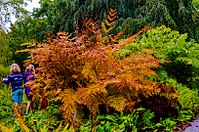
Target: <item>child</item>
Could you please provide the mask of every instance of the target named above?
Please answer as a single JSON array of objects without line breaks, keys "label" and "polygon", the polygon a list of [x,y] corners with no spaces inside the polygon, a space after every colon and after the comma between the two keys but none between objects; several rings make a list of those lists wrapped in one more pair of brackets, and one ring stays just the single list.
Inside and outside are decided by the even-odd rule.
[{"label": "child", "polygon": [[31,107],[33,111],[33,107],[32,96],[30,93],[31,91],[28,85],[26,85],[26,83],[32,80],[34,80],[34,76],[35,72],[34,66],[30,64],[30,65],[26,67],[24,75],[24,79],[25,89],[25,93],[28,100],[27,106],[26,109],[26,114],[28,114],[30,110],[30,106]]},{"label": "child", "polygon": [[5,78],[1,81],[3,81],[3,83],[7,84],[11,83],[12,89],[12,101],[15,105],[15,109],[18,109],[18,105],[20,105],[20,115],[22,115],[22,104],[23,90],[22,83],[23,79],[23,75],[19,72],[21,72],[19,65],[18,67],[18,64],[15,63],[11,65],[10,70],[11,74],[9,75],[7,79]]}]

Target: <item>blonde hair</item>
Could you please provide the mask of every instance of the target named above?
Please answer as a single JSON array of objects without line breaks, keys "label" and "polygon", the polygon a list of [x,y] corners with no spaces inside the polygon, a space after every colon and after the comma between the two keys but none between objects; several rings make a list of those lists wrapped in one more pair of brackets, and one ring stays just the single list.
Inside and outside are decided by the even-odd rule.
[{"label": "blonde hair", "polygon": [[10,72],[13,73],[20,73],[21,71],[21,70],[18,64],[14,63],[10,66]]},{"label": "blonde hair", "polygon": [[25,72],[30,72],[34,74],[35,74],[35,69],[33,65],[31,63],[30,65],[26,67]]}]

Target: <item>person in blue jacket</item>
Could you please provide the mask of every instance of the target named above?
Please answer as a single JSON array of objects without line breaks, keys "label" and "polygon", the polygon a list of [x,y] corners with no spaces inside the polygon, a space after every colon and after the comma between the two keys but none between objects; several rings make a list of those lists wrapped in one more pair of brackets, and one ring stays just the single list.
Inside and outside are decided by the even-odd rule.
[{"label": "person in blue jacket", "polygon": [[30,64],[30,65],[26,67],[24,75],[24,80],[25,88],[25,92],[28,102],[26,108],[26,114],[29,114],[30,108],[34,111],[34,106],[33,105],[32,98],[33,96],[31,94],[30,85],[26,83],[33,80],[34,80],[35,70],[34,66]]},{"label": "person in blue jacket", "polygon": [[23,86],[22,88],[23,82],[23,75],[21,74],[21,70],[18,64],[15,63],[10,66],[10,70],[11,74],[9,74],[8,78],[3,78],[3,83],[7,84],[11,83],[12,89],[12,101],[14,104],[16,110],[18,110],[18,106],[20,106],[20,115],[22,115],[23,107],[22,103],[23,91]]}]

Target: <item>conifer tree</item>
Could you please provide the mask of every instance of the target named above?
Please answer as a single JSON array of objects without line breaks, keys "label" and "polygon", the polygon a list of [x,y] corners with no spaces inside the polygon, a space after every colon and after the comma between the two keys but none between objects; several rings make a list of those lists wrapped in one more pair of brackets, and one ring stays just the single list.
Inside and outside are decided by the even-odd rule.
[{"label": "conifer tree", "polygon": [[194,9],[191,0],[61,0],[52,2],[46,1],[41,1],[41,8],[36,11],[35,14],[38,17],[47,17],[49,21],[49,29],[55,33],[59,31],[73,31],[76,25],[81,25],[82,21],[88,16],[92,18],[92,19],[97,18],[103,20],[107,15],[107,11],[111,8],[116,9],[118,14],[118,23],[116,31],[120,31],[122,27],[128,26],[125,32],[126,35],[132,35],[142,27],[146,25],[156,27],[156,26],[165,25],[178,30],[184,33],[186,32],[191,33],[191,37],[198,39],[195,29],[196,25],[193,20],[192,17]]}]

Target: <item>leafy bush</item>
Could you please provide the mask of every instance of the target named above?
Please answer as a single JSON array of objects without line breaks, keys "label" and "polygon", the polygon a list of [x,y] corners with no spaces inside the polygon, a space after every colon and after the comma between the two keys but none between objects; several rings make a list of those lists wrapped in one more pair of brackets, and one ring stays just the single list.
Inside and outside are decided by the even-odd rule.
[{"label": "leafy bush", "polygon": [[[169,63],[164,63],[159,69],[155,69],[159,77],[151,77],[151,79],[157,81],[161,82],[165,82],[168,86],[172,86],[176,87],[179,93],[179,97],[178,99],[183,109],[190,109],[194,111],[198,109],[199,100],[198,93],[198,89],[199,82],[198,78],[199,66],[199,45],[192,40],[192,41],[187,42],[186,39],[187,38],[186,34],[180,34],[176,31],[173,31],[169,28],[164,27],[166,26],[162,26],[155,29],[149,30],[144,34],[137,39],[132,42],[128,45],[122,51],[121,49],[119,55],[125,57],[131,55],[129,54],[132,50],[139,51],[143,51],[147,53],[153,53],[156,58],[172,61]],[[188,84],[187,85],[182,84]]]},{"label": "leafy bush", "polygon": [[166,84],[166,85],[170,86],[174,86],[177,90],[179,94],[179,98],[178,99],[180,103],[182,110],[190,110],[194,112],[198,113],[199,105],[198,106],[199,102],[198,89],[191,89],[187,87],[187,86],[177,82],[176,80],[170,77],[169,77],[168,73],[164,70],[163,69],[160,69],[156,70],[156,71],[160,77],[159,78],[153,77],[150,78],[153,80],[155,80],[161,82],[165,82]]},{"label": "leafy bush", "polygon": [[193,40],[187,42],[186,40],[187,38],[187,34],[181,34],[180,35],[178,31],[173,31],[169,28],[164,27],[166,26],[162,26],[155,29],[148,30],[147,32],[137,39],[126,46],[126,48],[120,51],[120,55],[124,56],[128,56],[130,51],[144,51],[147,53],[153,53],[155,57],[160,59],[169,60],[172,62],[163,64],[161,68],[167,72],[169,76],[175,78],[179,82],[188,85],[189,88],[197,89],[199,86],[199,76],[198,78],[199,72],[199,45]]},{"label": "leafy bush", "polygon": [[172,119],[168,118],[164,119],[165,120],[160,119],[160,122],[156,123],[152,122],[155,117],[154,112],[150,111],[152,110],[141,108],[139,108],[134,110],[130,113],[125,114],[123,113],[114,113],[110,115],[102,115],[98,116],[99,121],[99,125],[96,126],[96,131],[99,132],[108,131],[106,132],[117,131],[123,132],[134,131],[150,131],[154,130],[165,131],[172,131],[176,124],[176,123],[177,122]]},{"label": "leafy bush", "polygon": [[[7,66],[7,67],[0,64],[0,80],[1,80],[6,77],[9,75],[10,71],[10,67]],[[3,81],[0,81],[0,87],[4,87],[4,86],[2,82]]]},{"label": "leafy bush", "polygon": [[194,113],[190,110],[183,110],[179,111],[179,114],[176,120],[179,122],[183,122],[192,120],[194,116]]},{"label": "leafy bush", "polygon": [[0,120],[11,115],[13,112],[11,100],[11,93],[9,92],[12,90],[5,85],[4,86],[0,88]]},{"label": "leafy bush", "polygon": [[[105,27],[100,28],[97,23],[89,19],[84,21],[84,25],[78,33],[76,37],[72,38],[66,33],[58,33],[58,36],[52,36],[45,41],[37,44],[36,48],[32,50],[32,56],[37,64],[40,66],[33,82],[35,84],[31,89],[33,90],[33,94],[39,97],[45,97],[50,100],[61,101],[62,105],[60,107],[62,115],[66,122],[72,123],[74,118],[74,113],[77,113],[76,120],[76,125],[81,122],[85,115],[91,115],[92,121],[96,119],[97,113],[99,110],[101,112],[100,106],[105,107],[105,113],[109,113],[112,111],[123,112],[127,112],[142,106],[141,100],[158,94],[164,98],[172,103],[172,107],[175,109],[177,100],[176,91],[172,87],[168,87],[157,82],[150,80],[150,76],[157,76],[153,69],[159,68],[161,62],[166,62],[166,61],[155,59],[152,55],[144,53],[132,52],[130,57],[120,59],[116,59],[114,55],[118,54],[118,50],[121,49],[133,39],[137,37],[144,31],[149,29],[151,27],[145,27],[136,34],[126,39],[122,42],[118,44],[118,38],[122,33],[115,35],[103,35],[112,28],[109,24],[109,29],[105,29]],[[162,90],[164,94],[159,94]]]},{"label": "leafy bush", "polygon": [[[4,118],[0,118],[2,127],[0,125],[0,128],[6,127],[5,128],[11,129],[14,131],[19,131],[26,130],[30,131],[35,132],[43,130],[50,131],[56,130],[56,129],[61,131],[62,130],[68,130],[69,128],[69,124],[67,125],[61,117],[61,113],[58,108],[53,106],[54,107],[50,106],[45,110],[39,110],[34,113],[30,113],[30,114],[18,117],[14,117],[4,116]],[[10,113],[6,111],[8,115],[13,113]]]},{"label": "leafy bush", "polygon": [[199,1],[197,0],[193,0],[192,2],[195,8],[197,8],[199,11]]},{"label": "leafy bush", "polygon": [[35,131],[36,132],[40,130],[40,128],[41,128],[45,125],[47,130],[50,131],[52,131],[59,127],[59,125],[64,123],[62,119],[59,117],[61,117],[61,113],[57,107],[55,106],[50,106],[45,110],[41,110],[34,112],[36,113],[31,113],[28,115],[27,115],[24,117],[26,122],[27,122],[26,125],[31,131]]},{"label": "leafy bush", "polygon": [[189,109],[195,112],[197,112],[197,111],[199,107],[199,101],[198,90],[194,90],[194,89],[192,90],[185,86],[176,82],[177,81],[173,79],[169,79],[164,81],[169,85],[175,86],[178,90],[179,94],[180,95],[178,99],[183,109]]},{"label": "leafy bush", "polygon": [[[6,77],[7,77],[10,72],[10,67],[7,66],[7,67],[0,64],[0,78],[1,80]],[[2,81],[0,82],[1,84],[2,87]]]}]

